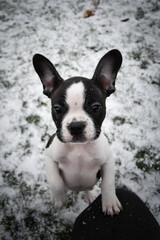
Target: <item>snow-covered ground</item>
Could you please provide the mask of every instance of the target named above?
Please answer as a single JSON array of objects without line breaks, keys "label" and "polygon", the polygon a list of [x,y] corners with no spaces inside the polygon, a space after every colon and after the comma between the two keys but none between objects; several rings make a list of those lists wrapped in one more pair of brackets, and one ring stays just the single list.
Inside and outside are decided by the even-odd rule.
[{"label": "snow-covered ground", "polygon": [[[66,79],[78,75],[90,78],[100,58],[109,50],[116,48],[122,52],[123,58],[123,63],[116,82],[117,92],[107,99],[107,115],[103,127],[111,145],[116,162],[116,184],[127,186],[141,197],[159,222],[160,220],[160,97],[160,2],[155,0],[101,0],[97,6],[92,6],[95,1],[73,0],[2,0],[0,4],[0,28],[1,32],[0,45],[0,92],[0,144],[1,148],[0,155],[0,239],[68,239],[74,221],[77,215],[87,206],[82,197],[81,192],[78,196],[71,192],[68,193],[68,206],[59,212],[55,211],[51,206],[48,185],[45,172],[43,153],[48,138],[55,130],[50,113],[50,102],[42,93],[41,83],[32,66],[32,56],[37,52],[46,56],[54,63],[62,77]],[[94,16],[84,18],[87,9],[94,12]]]}]

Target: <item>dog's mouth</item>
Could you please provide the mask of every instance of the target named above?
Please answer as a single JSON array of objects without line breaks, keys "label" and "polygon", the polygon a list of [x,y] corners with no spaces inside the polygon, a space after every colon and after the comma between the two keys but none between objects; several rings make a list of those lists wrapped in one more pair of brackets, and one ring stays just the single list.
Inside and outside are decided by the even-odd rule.
[{"label": "dog's mouth", "polygon": [[90,141],[84,136],[83,135],[83,134],[79,136],[73,136],[72,140],[70,141],[73,143],[84,143]]},{"label": "dog's mouth", "polygon": [[57,136],[60,141],[64,143],[87,143],[87,142],[96,140],[99,136],[101,132],[101,131],[102,130],[98,129],[93,136],[88,136],[88,138],[85,134],[85,132],[80,134],[76,135],[67,134],[67,136],[63,136],[60,131],[57,130]]},{"label": "dog's mouth", "polygon": [[93,140],[95,139],[87,139],[86,137],[82,136],[73,136],[66,138],[62,137],[61,135],[57,134],[57,136],[61,142],[66,143],[85,143],[89,141]]}]

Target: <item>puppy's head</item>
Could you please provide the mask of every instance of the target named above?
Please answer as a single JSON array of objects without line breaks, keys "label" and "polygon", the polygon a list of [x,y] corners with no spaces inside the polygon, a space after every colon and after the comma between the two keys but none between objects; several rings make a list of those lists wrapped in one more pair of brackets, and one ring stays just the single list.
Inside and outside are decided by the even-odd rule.
[{"label": "puppy's head", "polygon": [[43,93],[48,96],[51,100],[52,110],[52,116],[57,128],[57,135],[60,141],[65,142],[63,143],[70,142],[81,142],[81,143],[94,140],[100,135],[102,123],[105,117],[106,110],[105,109],[105,100],[109,95],[115,91],[115,81],[117,74],[122,62],[122,58],[121,53],[117,50],[113,50],[109,52],[99,61],[92,79],[91,80],[86,78],[80,77],[75,77],[68,79],[65,82],[58,73],[53,65],[48,59],[43,56],[39,54],[34,55],[33,59],[33,63],[34,67],[42,82],[43,86]]}]

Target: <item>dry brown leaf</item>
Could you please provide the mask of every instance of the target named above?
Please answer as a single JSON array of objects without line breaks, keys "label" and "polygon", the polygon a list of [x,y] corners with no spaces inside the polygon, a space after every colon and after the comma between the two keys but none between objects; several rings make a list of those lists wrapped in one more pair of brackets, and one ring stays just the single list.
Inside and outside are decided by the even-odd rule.
[{"label": "dry brown leaf", "polygon": [[87,18],[91,16],[94,16],[94,12],[90,10],[87,10],[84,14],[84,18]]}]

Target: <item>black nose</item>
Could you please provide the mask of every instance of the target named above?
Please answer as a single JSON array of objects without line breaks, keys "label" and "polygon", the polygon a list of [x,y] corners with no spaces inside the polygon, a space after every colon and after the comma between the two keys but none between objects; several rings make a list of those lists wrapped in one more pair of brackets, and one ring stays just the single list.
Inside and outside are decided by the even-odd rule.
[{"label": "black nose", "polygon": [[68,125],[68,130],[69,130],[72,136],[83,134],[82,133],[85,127],[85,123],[81,121],[82,122],[71,122],[69,126]]}]

